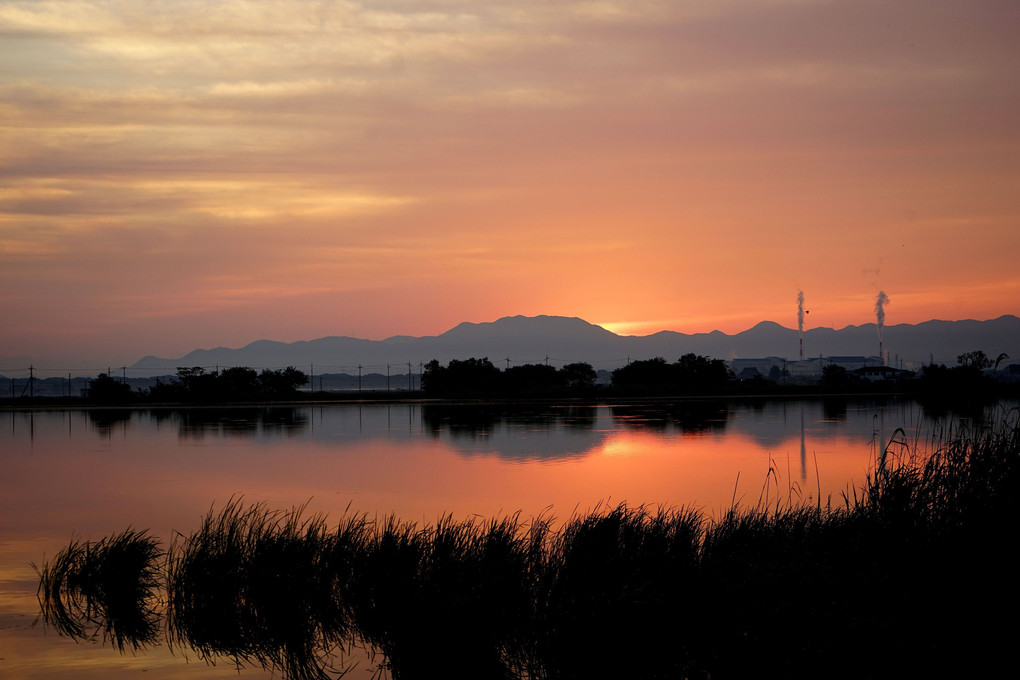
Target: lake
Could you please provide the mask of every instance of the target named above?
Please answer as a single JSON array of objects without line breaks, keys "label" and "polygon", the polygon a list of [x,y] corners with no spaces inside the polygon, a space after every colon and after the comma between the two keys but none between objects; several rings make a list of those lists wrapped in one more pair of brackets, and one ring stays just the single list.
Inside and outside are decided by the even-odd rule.
[{"label": "lake", "polygon": [[[217,678],[238,675],[229,660],[211,667],[186,650],[157,648],[126,655],[96,643],[76,643],[33,623],[39,609],[35,595],[38,578],[30,563],[42,564],[75,537],[96,539],[131,528],[147,529],[165,542],[198,529],[205,515],[237,497],[281,510],[299,506],[335,519],[349,513],[433,523],[443,517],[546,516],[558,520],[607,504],[694,506],[715,517],[735,503],[752,506],[764,501],[842,504],[842,494],[861,486],[877,454],[893,436],[922,444],[953,424],[951,419],[934,420],[912,399],[882,398],[679,401],[596,405],[412,404],[310,405],[246,408],[40,410],[3,413],[0,434],[0,669],[4,678],[123,677],[144,670],[149,678]],[[362,658],[350,677],[371,677],[375,665]],[[240,672],[244,678],[270,677],[267,670],[247,668]]]}]

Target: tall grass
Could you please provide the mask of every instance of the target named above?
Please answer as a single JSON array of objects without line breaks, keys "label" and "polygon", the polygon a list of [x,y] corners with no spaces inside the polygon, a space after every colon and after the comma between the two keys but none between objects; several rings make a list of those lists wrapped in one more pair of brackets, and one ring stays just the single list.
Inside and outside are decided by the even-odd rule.
[{"label": "tall grass", "polygon": [[[617,677],[683,677],[674,675],[689,668],[689,629],[696,624],[691,610],[698,586],[698,547],[705,520],[695,510],[620,506],[597,508],[593,512],[572,518],[551,536],[542,569],[545,573],[535,596],[537,616],[531,628],[540,677],[559,678]],[[666,653],[647,653],[652,648]]]},{"label": "tall grass", "polygon": [[351,591],[359,634],[384,652],[394,677],[423,677],[436,672],[436,659],[451,658],[452,664],[442,667],[442,677],[500,678],[516,676],[514,670],[528,663],[522,650],[528,625],[533,618],[533,596],[536,564],[540,564],[545,525],[542,521],[525,526],[517,515],[500,519],[457,522],[448,516],[433,526],[420,526],[389,518],[374,527],[365,546],[364,559]]},{"label": "tall grass", "polygon": [[[329,678],[329,655],[345,644],[352,633],[343,575],[350,572],[341,567],[335,541],[340,534],[330,533],[322,516],[303,517],[301,507],[290,512],[270,511],[262,505],[244,506],[240,499],[233,499],[218,513],[210,512],[199,531],[172,544],[167,567],[167,633],[170,644],[189,647],[210,663],[223,655],[240,664],[254,664],[281,671],[287,678]],[[353,549],[357,549],[358,521],[347,521]]]},{"label": "tall grass", "polygon": [[962,425],[938,436],[927,455],[901,440],[892,444],[869,481],[866,493],[856,509],[876,538],[872,542],[884,557],[885,582],[891,584],[890,594],[882,598],[888,607],[911,612],[913,625],[898,635],[910,649],[928,652],[922,660],[906,656],[912,667],[928,663],[930,672],[941,674],[951,669],[970,675],[994,670],[994,661],[1005,659],[1013,644],[1013,630],[1001,622],[1019,603],[1014,554],[1020,539],[1020,415],[1014,409],[1003,416],[1000,426]]},{"label": "tall grass", "polygon": [[[320,516],[304,517],[301,507],[284,513],[234,500],[208,516],[200,530],[171,544],[166,562],[166,636],[173,645],[193,649],[204,659],[228,658],[277,670],[289,678],[320,678],[343,671],[345,649],[363,643],[381,652],[392,678],[445,677],[555,679],[605,678],[881,677],[983,673],[1009,658],[1012,628],[998,623],[1000,616],[1012,616],[1018,603],[1012,553],[1020,537],[1020,427],[1014,411],[997,427],[947,433],[924,450],[898,436],[880,454],[865,484],[834,507],[765,500],[752,508],[734,508],[716,520],[686,508],[604,507],[570,518],[554,530],[549,517],[456,521],[449,516],[432,525],[346,514],[334,529]],[[132,628],[124,622],[152,620],[152,608],[130,617],[121,602],[151,603],[159,549],[143,535],[145,567],[119,571],[137,584],[112,597],[112,563],[130,558],[112,547],[127,539],[115,537],[93,545],[76,542],[41,570],[40,596],[47,619],[68,635],[82,636],[99,626],[121,649],[133,629],[147,642],[155,636],[151,625]]]}]

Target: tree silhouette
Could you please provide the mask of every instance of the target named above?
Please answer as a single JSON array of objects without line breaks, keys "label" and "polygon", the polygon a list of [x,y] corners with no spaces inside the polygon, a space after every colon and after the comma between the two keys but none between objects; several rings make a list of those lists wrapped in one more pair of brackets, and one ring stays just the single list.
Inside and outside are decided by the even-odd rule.
[{"label": "tree silhouette", "polygon": [[733,376],[723,360],[688,353],[680,357],[676,363],[668,364],[662,356],[647,360],[635,361],[614,371],[612,375],[613,386],[628,391],[642,391],[652,393],[681,392],[712,392],[724,387]]},{"label": "tree silhouette", "polygon": [[845,387],[847,383],[847,372],[845,367],[834,364],[829,364],[823,368],[821,382],[821,384],[827,387],[834,388]]},{"label": "tree silhouette", "polygon": [[614,387],[629,389],[649,389],[658,390],[669,386],[672,382],[668,364],[662,356],[651,359],[634,361],[612,372],[612,383]]},{"label": "tree silhouette", "polygon": [[260,390],[260,381],[258,373],[254,369],[247,367],[234,367],[224,369],[220,372],[217,382],[219,391],[233,399],[248,399],[256,397]]},{"label": "tree silhouette", "polygon": [[285,369],[272,371],[266,368],[258,375],[258,382],[260,390],[263,396],[276,397],[287,396],[295,394],[300,386],[308,382],[308,375],[290,365]]},{"label": "tree silhouette", "polygon": [[296,394],[299,387],[308,382],[307,374],[290,366],[285,369],[275,370],[263,369],[260,374],[250,367],[232,367],[210,373],[201,367],[178,367],[176,379],[167,384],[159,383],[148,390],[148,399],[160,401],[201,402],[247,401],[261,399],[274,399],[285,398]]},{"label": "tree silhouette", "polygon": [[133,394],[130,386],[114,379],[105,373],[100,373],[96,378],[92,380],[89,389],[89,397],[94,401],[102,403],[121,403],[131,400]]},{"label": "tree silhouette", "polygon": [[597,379],[597,372],[590,364],[581,362],[567,364],[562,367],[560,371],[568,388],[575,390],[582,389],[589,389],[593,388]]},{"label": "tree silhouette", "polygon": [[714,387],[725,383],[733,376],[723,360],[689,353],[680,357],[674,366],[677,380],[682,385],[688,387]]},{"label": "tree silhouette", "polygon": [[502,391],[509,394],[542,393],[553,392],[566,386],[565,377],[553,367],[543,364],[524,364],[506,369],[502,374]]},{"label": "tree silhouette", "polygon": [[957,361],[959,366],[979,371],[992,367],[993,362],[982,350],[978,350],[959,355]]},{"label": "tree silhouette", "polygon": [[430,361],[424,368],[422,376],[422,388],[426,393],[434,395],[465,394],[487,394],[497,390],[501,382],[501,372],[485,357],[481,359],[472,358],[465,360],[451,360],[445,368],[436,360]]},{"label": "tree silhouette", "polygon": [[434,359],[424,366],[422,377],[422,390],[432,396],[464,395],[513,396],[550,396],[565,395],[594,386],[597,375],[593,367],[586,363],[571,363],[558,370],[546,364],[523,364],[501,371],[486,358],[472,358],[465,360],[451,360],[446,367]]}]

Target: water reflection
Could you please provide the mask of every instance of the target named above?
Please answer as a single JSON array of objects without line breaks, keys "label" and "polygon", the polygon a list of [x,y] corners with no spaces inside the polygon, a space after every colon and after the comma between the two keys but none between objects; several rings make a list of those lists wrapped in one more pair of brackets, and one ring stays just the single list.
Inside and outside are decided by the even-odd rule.
[{"label": "water reflection", "polygon": [[211,436],[246,438],[251,437],[269,437],[281,435],[292,436],[300,435],[309,425],[309,416],[306,409],[291,407],[248,407],[246,408],[229,408],[187,409],[173,411],[171,419],[176,420],[181,439]]},{"label": "water reflection", "polygon": [[261,407],[233,407],[162,409],[119,409],[109,408],[89,409],[83,411],[90,425],[100,437],[108,438],[116,431],[126,432],[129,427],[155,425],[156,429],[175,426],[181,439],[201,438],[207,436],[232,437],[264,437],[278,435],[297,435],[307,428],[309,421],[307,409],[285,406]]},{"label": "water reflection", "polygon": [[821,399],[823,416],[825,421],[833,423],[838,423],[846,421],[847,417],[848,401],[847,397],[833,396],[828,396]]},{"label": "water reflection", "polygon": [[[428,439],[441,442],[469,457],[487,454],[509,460],[551,460],[584,456],[600,449],[613,433],[646,432],[667,437],[744,435],[766,450],[783,446],[795,440],[846,437],[867,441],[887,439],[898,426],[912,433],[935,422],[958,422],[973,426],[985,421],[996,406],[977,411],[953,411],[943,404],[886,396],[873,398],[826,397],[821,399],[680,400],[674,402],[597,405],[417,404],[183,408],[179,409],[89,409],[57,412],[71,438],[80,436],[72,430],[77,413],[102,440],[134,430],[139,437],[173,428],[182,442],[206,439],[232,439],[308,441],[347,446],[373,439],[406,442]],[[35,439],[38,417],[44,418],[48,435],[53,415],[30,411],[10,414],[10,437]]]},{"label": "water reflection", "polygon": [[92,409],[84,411],[90,423],[97,433],[102,437],[110,437],[115,429],[125,430],[135,413],[133,409],[116,409],[112,408],[108,409]]},{"label": "water reflection", "polygon": [[729,415],[728,401],[723,400],[684,400],[661,404],[640,404],[614,405],[611,410],[615,422],[628,429],[646,429],[664,433],[674,431],[682,435],[700,435],[711,432],[721,432],[725,429]]},{"label": "water reflection", "polygon": [[502,459],[523,462],[572,458],[587,455],[604,443],[609,434],[608,430],[599,428],[599,409],[592,406],[513,405],[490,404],[486,405],[425,405],[422,411],[422,423],[427,433],[436,440],[446,442],[464,456],[494,455]]}]

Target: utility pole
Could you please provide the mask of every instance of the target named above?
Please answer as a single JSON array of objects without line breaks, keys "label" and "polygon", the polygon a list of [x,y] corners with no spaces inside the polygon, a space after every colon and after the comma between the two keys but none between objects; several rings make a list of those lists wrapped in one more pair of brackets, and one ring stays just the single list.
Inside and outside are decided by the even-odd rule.
[{"label": "utility pole", "polygon": [[407,362],[408,370],[408,391],[413,391],[412,380],[412,376],[411,361]]},{"label": "utility pole", "polygon": [[359,363],[358,370],[358,391],[361,392],[362,390],[362,367]]},{"label": "utility pole", "polygon": [[387,364],[386,388],[387,391],[390,391],[390,364]]},{"label": "utility pole", "polygon": [[30,364],[30,377],[29,384],[30,398],[34,398],[34,366]]}]

